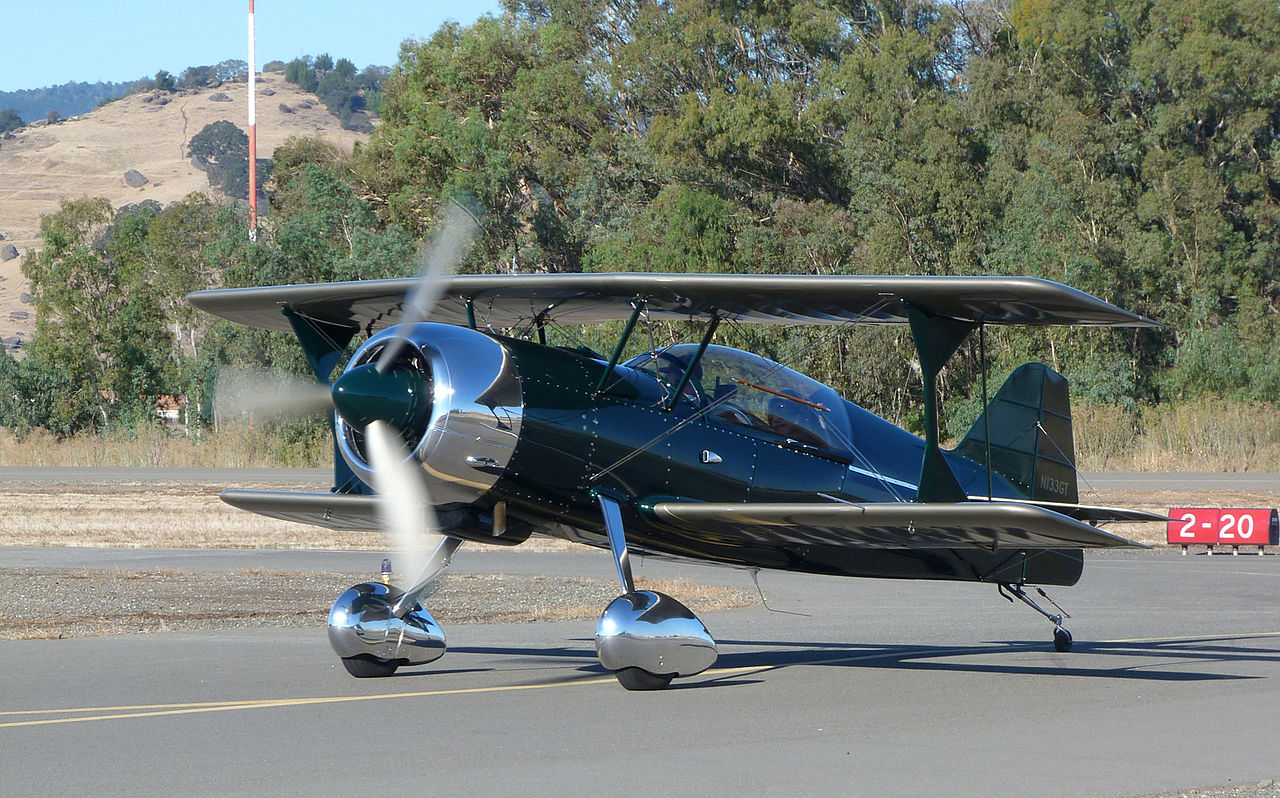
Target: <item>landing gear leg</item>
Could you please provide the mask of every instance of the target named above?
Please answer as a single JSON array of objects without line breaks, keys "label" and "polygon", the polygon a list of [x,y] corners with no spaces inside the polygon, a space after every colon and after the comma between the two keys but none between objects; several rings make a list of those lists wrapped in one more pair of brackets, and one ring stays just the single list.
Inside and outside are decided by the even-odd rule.
[{"label": "landing gear leg", "polygon": [[1071,616],[1059,607],[1042,589],[1036,588],[1041,596],[1059,610],[1059,614],[1053,614],[1044,609],[1026,594],[1023,585],[1010,583],[998,583],[998,591],[1001,596],[1012,603],[1016,598],[1042,615],[1054,624],[1053,638],[1055,649],[1060,652],[1066,652],[1070,650],[1073,642],[1071,634],[1062,624],[1063,620]]},{"label": "landing gear leg", "polygon": [[350,588],[335,600],[328,619],[328,635],[331,646],[349,673],[358,678],[390,677],[400,666],[426,664],[442,656],[446,649],[444,633],[431,615],[418,604],[418,599],[446,567],[462,541],[446,537],[439,543],[411,588],[402,591],[394,586],[373,582],[361,583]]},{"label": "landing gear leg", "polygon": [[710,667],[718,656],[715,642],[699,619],[676,599],[656,591],[636,590],[632,576],[620,508],[617,500],[602,494],[597,496],[601,507],[623,594],[612,602],[601,615],[596,629],[596,647],[601,663],[614,673],[620,684],[628,690],[653,690],[665,688],[676,676],[692,676]]}]

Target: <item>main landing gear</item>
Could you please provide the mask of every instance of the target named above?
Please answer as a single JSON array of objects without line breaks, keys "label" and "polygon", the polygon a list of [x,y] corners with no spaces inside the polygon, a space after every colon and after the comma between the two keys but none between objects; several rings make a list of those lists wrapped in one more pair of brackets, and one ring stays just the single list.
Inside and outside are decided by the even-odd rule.
[{"label": "main landing gear", "polygon": [[[676,677],[697,675],[711,666],[718,657],[716,643],[700,620],[678,600],[657,591],[635,590],[618,500],[600,495],[600,503],[623,594],[610,603],[598,620],[595,641],[599,659],[627,690],[654,690],[664,688]],[[335,601],[328,619],[329,642],[349,673],[360,678],[391,676],[399,667],[429,663],[443,656],[446,648],[444,633],[431,615],[417,601],[445,567],[462,541],[446,537],[437,547],[412,587],[403,591],[392,585],[368,581],[351,587]]]},{"label": "main landing gear", "polygon": [[665,688],[675,677],[695,675],[709,668],[718,657],[716,643],[700,620],[686,607],[675,599],[659,592],[635,589],[631,571],[619,504],[611,497],[599,493],[597,499],[601,507],[623,594],[608,605],[597,622],[596,647],[600,662],[614,673],[620,684],[628,690],[653,690]]},{"label": "main landing gear", "polygon": [[1053,614],[1045,610],[1026,594],[1023,585],[1014,583],[1003,583],[998,583],[998,593],[1011,603],[1016,599],[1021,601],[1042,615],[1054,624],[1053,636],[1055,649],[1059,652],[1066,652],[1070,650],[1073,642],[1070,632],[1062,625],[1062,621],[1070,616],[1040,588],[1036,588],[1037,592],[1059,610],[1059,614]]},{"label": "main landing gear", "polygon": [[328,635],[331,646],[351,675],[362,678],[391,676],[400,666],[427,664],[442,656],[446,648],[444,633],[434,619],[418,602],[426,589],[448,565],[451,557],[461,543],[459,539],[445,538],[440,542],[410,589],[403,591],[391,585],[369,582],[357,584],[341,594],[332,607],[328,621]]}]

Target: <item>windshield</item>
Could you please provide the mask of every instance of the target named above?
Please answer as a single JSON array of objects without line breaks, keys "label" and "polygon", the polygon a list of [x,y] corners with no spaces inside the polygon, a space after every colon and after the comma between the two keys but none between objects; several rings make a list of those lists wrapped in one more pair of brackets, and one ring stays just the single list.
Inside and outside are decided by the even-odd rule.
[{"label": "windshield", "polygon": [[[836,451],[849,452],[851,436],[845,403],[832,389],[806,376],[761,356],[728,347],[712,345],[708,347],[682,392],[682,399],[707,410],[707,416],[720,421],[769,431],[795,441]],[[629,367],[646,372],[664,386],[665,395],[669,397],[697,350],[696,344],[680,344],[640,355],[625,364]]]}]

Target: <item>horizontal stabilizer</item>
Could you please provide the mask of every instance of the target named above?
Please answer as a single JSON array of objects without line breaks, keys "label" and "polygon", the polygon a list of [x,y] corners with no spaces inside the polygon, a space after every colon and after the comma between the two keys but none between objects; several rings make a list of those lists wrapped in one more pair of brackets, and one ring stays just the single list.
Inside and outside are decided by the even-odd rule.
[{"label": "horizontal stabilizer", "polygon": [[[1112,522],[1153,522],[1166,523],[1171,520],[1167,513],[1155,513],[1138,509],[1093,505],[1087,505],[1028,500],[1008,499],[998,499],[999,502],[1022,503],[1047,509],[1074,519],[1094,524]],[[970,500],[976,502],[988,502],[987,496],[970,496]]]},{"label": "horizontal stabilizer", "polygon": [[959,548],[971,546],[987,549],[1035,549],[1144,547],[1139,544],[1033,504],[1005,502],[828,504],[824,503],[801,503],[745,504],[660,501],[640,507],[656,521],[706,536],[771,545],[804,545],[896,549]]}]

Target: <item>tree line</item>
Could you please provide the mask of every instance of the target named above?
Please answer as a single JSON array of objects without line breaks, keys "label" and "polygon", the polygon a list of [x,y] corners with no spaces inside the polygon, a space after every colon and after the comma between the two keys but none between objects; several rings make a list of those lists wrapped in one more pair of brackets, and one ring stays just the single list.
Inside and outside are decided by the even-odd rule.
[{"label": "tree line", "polygon": [[22,127],[27,122],[38,119],[54,120],[89,112],[95,108],[126,96],[140,92],[157,90],[170,92],[216,86],[226,82],[243,82],[247,80],[247,62],[237,59],[227,59],[215,65],[189,66],[176,76],[166,70],[158,70],[154,77],[146,77],[124,82],[70,82],[57,86],[0,93],[0,134]]},{"label": "tree line", "polygon": [[61,118],[85,113],[105,102],[120,98],[135,90],[133,82],[99,82],[73,82],[35,89],[0,92],[0,109],[4,109],[5,120],[0,132],[5,132],[37,119],[46,119],[49,111],[57,111]]},{"label": "tree line", "polygon": [[[366,145],[346,154],[316,140],[296,140],[277,151],[268,189],[272,211],[251,244],[235,209],[194,198],[131,223],[69,203],[48,221],[44,251],[28,259],[40,324],[31,354],[0,375],[76,354],[87,402],[60,429],[100,425],[127,396],[198,391],[218,362],[261,362],[302,372],[295,343],[194,318],[179,297],[197,287],[379,277],[412,272],[413,251],[446,199],[465,193],[485,206],[484,234],[464,270],[512,272],[663,271],[819,274],[1019,274],[1058,280],[1165,323],[1162,329],[1113,333],[1065,329],[989,331],[983,364],[975,341],[952,360],[942,383],[953,432],[972,420],[978,375],[985,365],[995,381],[1024,359],[1041,359],[1070,377],[1077,397],[1131,408],[1217,395],[1264,403],[1280,399],[1279,247],[1280,9],[1260,0],[877,2],[803,0],[709,4],[691,0],[508,0],[500,17],[443,26],[427,40],[407,41],[381,88],[381,122]],[[913,427],[920,385],[906,330],[858,328],[836,336],[825,330],[746,330],[729,343],[752,347],[828,382],[867,407]],[[57,268],[87,268],[115,270],[99,280],[121,293],[110,312],[94,307]],[[147,361],[121,348],[139,339],[110,326],[132,313],[131,330],[155,330]],[[54,344],[71,334],[105,336],[92,347]]]}]

